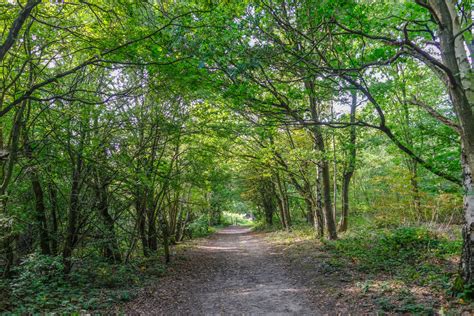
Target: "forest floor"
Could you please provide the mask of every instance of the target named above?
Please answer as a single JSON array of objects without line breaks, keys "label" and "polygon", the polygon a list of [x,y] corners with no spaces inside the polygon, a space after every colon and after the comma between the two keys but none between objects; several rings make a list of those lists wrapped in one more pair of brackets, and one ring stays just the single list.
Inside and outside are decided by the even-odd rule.
[{"label": "forest floor", "polygon": [[[361,269],[357,258],[342,258],[325,245],[297,232],[256,232],[244,227],[232,226],[222,229],[210,237],[189,242],[175,248],[174,259],[165,276],[146,288],[141,289],[134,300],[118,308],[120,312],[147,314],[339,314],[452,314],[470,314],[472,306],[460,300],[451,298],[427,279],[428,275],[416,268],[420,281],[408,281],[394,272],[374,272],[369,269]],[[454,269],[456,265],[446,264]]]},{"label": "forest floor", "polygon": [[263,234],[254,233],[248,228],[236,226],[230,226],[219,231],[210,237],[193,242],[191,246],[186,247],[176,254],[175,263],[167,275],[159,279],[159,283],[143,290],[139,297],[128,304],[125,308],[126,313],[193,314],[260,314],[264,313],[275,314],[317,314],[321,312],[308,297],[308,290],[292,272],[289,268],[282,253],[263,238]]}]

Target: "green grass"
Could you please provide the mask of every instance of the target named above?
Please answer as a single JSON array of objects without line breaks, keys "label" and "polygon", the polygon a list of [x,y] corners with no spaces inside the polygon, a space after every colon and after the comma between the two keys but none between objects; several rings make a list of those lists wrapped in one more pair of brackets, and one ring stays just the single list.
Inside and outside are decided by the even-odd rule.
[{"label": "green grass", "polygon": [[[267,238],[271,241],[284,246],[287,251],[286,255],[291,262],[300,262],[302,267],[308,266],[310,268],[317,262],[334,271],[338,271],[342,274],[357,275],[357,286],[363,299],[372,302],[381,314],[387,313],[432,314],[435,310],[439,310],[441,302],[449,301],[456,306],[448,308],[462,308],[463,304],[468,302],[469,289],[454,290],[458,273],[458,262],[461,249],[461,239],[458,226],[401,225],[376,218],[360,215],[350,217],[350,228],[348,232],[340,233],[338,240],[316,239],[314,230],[309,224],[299,223],[293,226],[289,232],[262,225],[257,226],[257,229],[267,232]],[[422,293],[431,293],[425,297]]]},{"label": "green grass", "polygon": [[450,240],[423,227],[400,227],[389,230],[383,229],[372,231],[363,230],[347,235],[336,241],[324,241],[325,250],[344,259],[353,261],[359,270],[372,273],[385,273],[419,285],[428,285],[448,289],[454,275],[445,268],[451,259],[459,255],[461,244],[459,240]]},{"label": "green grass", "polygon": [[438,289],[450,290],[456,276],[456,261],[461,251],[461,239],[459,235],[454,234],[454,239],[452,232],[443,232],[424,226],[408,226],[380,225],[379,221],[370,220],[363,216],[352,216],[350,220],[350,227],[349,231],[339,235],[339,240],[331,241],[326,239],[316,240],[314,230],[310,225],[303,223],[293,226],[290,232],[280,231],[261,225],[255,227],[259,230],[269,232],[269,238],[277,242],[290,245],[304,241],[309,241],[318,245],[319,249],[332,255],[331,263],[337,265],[348,265],[368,274],[385,274],[412,284],[423,286],[432,286]]},{"label": "green grass", "polygon": [[359,268],[365,271],[384,272],[395,274],[411,275],[416,279],[416,273],[412,270],[429,271],[436,270],[436,267],[459,256],[462,243],[459,234],[454,237],[448,232],[443,232],[423,225],[413,226],[383,226],[368,220],[362,216],[357,216],[352,218],[350,231],[344,234],[337,241],[324,241],[325,249],[330,252],[357,262]]}]

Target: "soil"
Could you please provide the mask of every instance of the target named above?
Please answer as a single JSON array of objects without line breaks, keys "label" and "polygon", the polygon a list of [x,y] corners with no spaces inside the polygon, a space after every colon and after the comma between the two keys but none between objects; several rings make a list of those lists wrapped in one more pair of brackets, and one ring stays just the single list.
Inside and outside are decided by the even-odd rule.
[{"label": "soil", "polygon": [[209,238],[200,240],[176,255],[175,262],[172,267],[172,272],[160,279],[158,283],[146,289],[133,301],[125,307],[125,313],[156,314],[308,314],[320,314],[321,312],[308,296],[308,289],[294,276],[281,252],[266,241],[262,234],[255,233],[244,227],[232,226],[221,230]]},{"label": "soil", "polygon": [[165,276],[153,281],[152,285],[140,290],[136,298],[124,306],[117,307],[116,312],[147,314],[197,315],[232,314],[259,315],[263,314],[276,315],[367,315],[386,314],[390,315],[411,314],[442,314],[449,310],[451,314],[462,315],[473,315],[472,305],[467,306],[441,292],[434,291],[430,287],[406,283],[390,276],[390,273],[372,273],[357,268],[357,262],[343,260],[326,251],[315,239],[300,238],[289,232],[287,238],[281,238],[281,233],[258,233],[244,227],[232,226],[221,230],[209,237],[188,242],[174,249],[173,260]]}]

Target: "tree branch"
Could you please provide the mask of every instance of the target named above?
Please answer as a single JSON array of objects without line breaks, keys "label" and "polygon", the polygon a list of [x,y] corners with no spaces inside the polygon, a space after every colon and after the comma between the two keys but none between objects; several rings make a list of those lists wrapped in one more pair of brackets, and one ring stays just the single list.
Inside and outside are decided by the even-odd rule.
[{"label": "tree branch", "polygon": [[26,20],[30,15],[34,7],[41,3],[41,0],[29,0],[24,8],[22,9],[10,28],[8,35],[4,42],[0,47],[0,62],[3,60],[6,54],[11,48],[15,42],[22,27]]},{"label": "tree branch", "polygon": [[461,130],[460,126],[446,117],[437,112],[437,111],[428,105],[414,97],[408,101],[412,104],[417,106],[423,109],[431,116],[440,122],[454,130],[456,133],[461,134]]}]

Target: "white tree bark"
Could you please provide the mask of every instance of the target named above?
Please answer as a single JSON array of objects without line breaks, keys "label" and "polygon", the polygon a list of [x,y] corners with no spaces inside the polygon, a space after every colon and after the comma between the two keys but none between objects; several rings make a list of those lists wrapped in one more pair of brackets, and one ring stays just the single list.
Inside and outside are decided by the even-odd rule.
[{"label": "white tree bark", "polygon": [[470,44],[465,41],[463,33],[470,30],[464,28],[455,0],[429,0],[428,4],[434,18],[438,25],[442,60],[447,69],[445,70],[447,78],[446,83],[453,104],[453,108],[457,115],[459,122],[462,147],[462,158],[464,194],[465,225],[463,231],[464,244],[461,263],[464,280],[470,284],[474,283],[474,197],[472,171],[474,170],[474,82],[473,60],[468,58],[467,50]]}]

